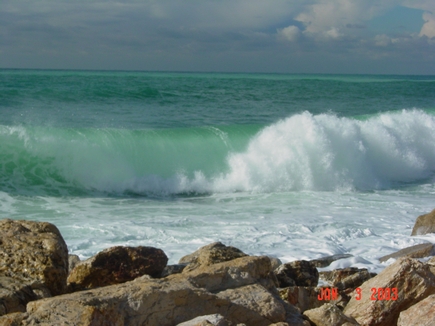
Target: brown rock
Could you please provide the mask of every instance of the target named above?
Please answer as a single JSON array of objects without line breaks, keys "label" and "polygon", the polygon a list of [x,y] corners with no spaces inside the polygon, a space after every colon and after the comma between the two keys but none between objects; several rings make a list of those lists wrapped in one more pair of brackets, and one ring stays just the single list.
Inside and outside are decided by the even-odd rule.
[{"label": "brown rock", "polygon": [[70,273],[67,280],[71,292],[86,289],[122,283],[132,280],[143,275],[149,275],[155,277],[160,276],[168,260],[164,252],[160,249],[149,247],[126,247],[119,246],[112,247],[102,251],[85,261],[78,263]]},{"label": "brown rock", "polygon": [[[344,313],[356,319],[361,325],[382,326],[396,325],[400,312],[407,309],[419,301],[434,293],[435,293],[435,275],[430,272],[429,266],[411,258],[399,258],[396,262],[386,268],[378,275],[361,285],[361,300],[356,300],[356,293],[353,294],[351,299],[345,308]],[[372,300],[373,289],[377,292],[379,288],[384,289],[390,289],[390,298],[382,300]],[[397,289],[397,296],[395,293],[393,289]]]},{"label": "brown rock", "polygon": [[[266,325],[274,322],[285,321],[286,317],[286,312],[282,300],[279,300],[279,297],[275,297],[262,286],[258,284],[254,284],[234,289],[229,289],[218,293],[216,297],[228,300],[234,304],[229,309],[228,315],[233,316],[238,316],[245,313],[244,319],[234,320],[237,322],[242,322],[248,325],[255,325],[259,323]],[[262,315],[262,319],[258,317]]]},{"label": "brown rock", "polygon": [[279,292],[282,299],[288,302],[299,309],[299,311],[303,312],[306,310],[315,308],[319,307],[325,303],[325,302],[318,299],[318,296],[320,292],[320,288],[316,287],[308,287],[292,286],[294,287],[281,288]]},{"label": "brown rock", "polygon": [[28,317],[28,314],[24,313],[14,312],[16,313],[12,313],[2,316],[0,316],[0,325],[3,326],[20,326],[22,325],[22,321]]},{"label": "brown rock", "polygon": [[319,273],[319,277],[324,280],[331,284],[331,286],[335,287],[342,291],[345,290],[353,290],[375,275],[369,273],[367,269],[360,269],[353,267],[348,267],[350,268],[338,269],[330,271],[324,271]]},{"label": "brown rock", "polygon": [[28,284],[35,282],[44,283],[53,295],[65,293],[66,287],[66,280],[68,269],[68,256],[67,247],[59,231],[54,225],[45,222],[17,221],[6,219],[0,221],[0,275],[17,279],[25,280]]},{"label": "brown rock", "polygon": [[406,310],[402,311],[399,316],[397,326],[415,326],[418,320],[418,326],[433,326],[435,322],[435,295],[432,295],[417,303]]},{"label": "brown rock", "polygon": [[[98,288],[31,302],[27,306],[28,315],[22,322],[21,326],[40,325],[125,325],[175,325],[202,315],[220,314],[232,323],[243,323],[260,326],[282,321],[291,321],[290,325],[310,325],[297,312],[261,285],[269,282],[268,277],[271,270],[269,257],[244,257],[231,261],[201,267],[189,273],[176,274],[160,279],[151,279],[144,276],[127,283]],[[274,320],[282,317],[283,306],[285,311],[285,320]],[[236,288],[240,288],[240,296],[238,292]]]},{"label": "brown rock", "polygon": [[433,244],[431,243],[423,243],[425,244],[420,244],[405,248],[394,253],[384,256],[380,258],[379,259],[380,262],[384,262],[391,258],[397,259],[398,258],[402,257],[417,258],[421,258],[431,256],[435,254],[435,248]]},{"label": "brown rock", "polygon": [[417,218],[412,231],[411,236],[419,235],[423,235],[429,233],[434,233],[435,231],[435,208],[434,210],[427,214],[422,215]]},{"label": "brown rock", "polygon": [[337,255],[328,256],[317,259],[311,260],[311,261],[315,266],[316,267],[321,268],[329,266],[331,263],[337,260],[353,257],[353,255],[349,254],[335,254]]},{"label": "brown rock", "polygon": [[278,267],[274,272],[275,275],[278,281],[279,287],[283,288],[290,286],[317,286],[319,278],[319,274],[314,264],[308,261],[300,260],[302,261],[296,261],[284,264]]},{"label": "brown rock", "polygon": [[321,307],[305,311],[303,315],[307,316],[312,323],[317,326],[330,326],[355,325],[359,325],[353,318],[346,316],[335,304],[327,303],[321,306]]},{"label": "brown rock", "polygon": [[188,264],[184,270],[184,272],[189,272],[200,266],[208,266],[214,264],[232,260],[238,258],[248,256],[240,250],[234,247],[224,245],[220,242],[216,242],[202,247],[193,253],[189,255],[184,256],[179,260],[179,264]]}]

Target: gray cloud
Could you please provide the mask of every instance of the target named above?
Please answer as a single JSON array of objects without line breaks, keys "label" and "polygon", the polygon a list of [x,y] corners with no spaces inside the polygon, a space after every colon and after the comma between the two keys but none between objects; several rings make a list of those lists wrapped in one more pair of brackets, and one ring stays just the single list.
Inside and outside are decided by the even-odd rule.
[{"label": "gray cloud", "polygon": [[[0,61],[3,67],[32,68],[187,70],[313,72],[434,73],[433,56],[435,44],[429,37],[433,26],[432,15],[427,13],[426,27],[419,36],[402,30],[400,35],[374,34],[366,27],[369,20],[398,5],[411,5],[403,0],[366,1],[332,0],[327,3],[319,1],[251,0],[208,0],[183,2],[170,0],[89,1],[85,2],[57,1],[46,1],[3,0],[0,16]],[[426,11],[433,7],[430,1],[410,2],[415,7]]]}]

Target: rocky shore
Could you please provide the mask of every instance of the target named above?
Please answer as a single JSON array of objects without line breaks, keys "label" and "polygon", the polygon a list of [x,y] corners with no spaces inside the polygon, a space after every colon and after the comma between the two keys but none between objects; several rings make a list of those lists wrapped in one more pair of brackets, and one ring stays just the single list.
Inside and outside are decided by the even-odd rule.
[{"label": "rocky shore", "polygon": [[[317,268],[327,266],[334,261],[348,257],[348,255],[336,255],[310,261],[296,261],[283,264],[276,258],[264,256],[250,256],[237,249],[218,242],[207,245],[184,257],[175,265],[167,265],[168,259],[161,249],[150,247],[115,247],[109,248],[84,261],[73,255],[68,255],[68,249],[59,231],[54,225],[44,222],[0,220],[0,326],[35,325],[180,325],[184,326],[209,325],[266,325],[318,325],[389,325],[433,325],[435,318],[435,260],[433,243],[421,244],[384,257],[379,260],[397,259],[376,276],[364,269],[348,268],[319,273]],[[435,211],[417,218],[412,235],[417,235],[435,232]],[[417,259],[427,257],[423,262]]]}]

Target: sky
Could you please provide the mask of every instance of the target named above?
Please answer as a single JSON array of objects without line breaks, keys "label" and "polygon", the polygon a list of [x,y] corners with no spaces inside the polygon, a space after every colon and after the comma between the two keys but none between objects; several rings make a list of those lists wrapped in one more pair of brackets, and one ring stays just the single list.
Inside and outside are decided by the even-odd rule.
[{"label": "sky", "polygon": [[422,74],[435,74],[435,0],[183,0],[126,0],[122,1],[102,0],[0,0],[0,68],[123,70],[230,72],[295,73]]}]

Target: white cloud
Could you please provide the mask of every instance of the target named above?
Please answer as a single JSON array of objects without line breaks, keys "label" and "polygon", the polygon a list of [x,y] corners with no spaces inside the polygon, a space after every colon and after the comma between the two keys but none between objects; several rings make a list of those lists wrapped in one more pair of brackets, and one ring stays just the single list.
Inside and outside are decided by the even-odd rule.
[{"label": "white cloud", "polygon": [[419,35],[422,36],[426,36],[430,38],[431,38],[435,37],[435,14],[429,13],[430,12],[426,12],[423,14],[423,18],[425,22],[421,30]]},{"label": "white cloud", "polygon": [[347,25],[360,25],[364,22],[370,19],[384,10],[387,6],[372,0],[343,0],[325,1],[319,0],[317,3],[306,7],[304,11],[299,14],[296,18],[296,20],[302,22],[306,27],[306,33],[325,35],[324,36],[336,38],[341,35],[340,28]]},{"label": "white cloud", "polygon": [[292,25],[282,29],[278,29],[278,35],[289,41],[293,42],[297,40],[299,37],[301,32],[297,26]]}]

